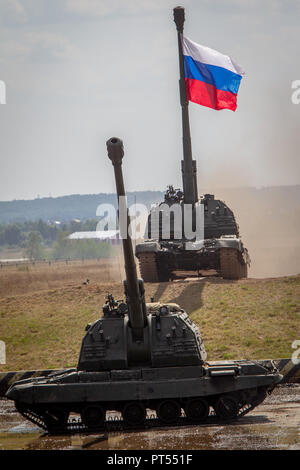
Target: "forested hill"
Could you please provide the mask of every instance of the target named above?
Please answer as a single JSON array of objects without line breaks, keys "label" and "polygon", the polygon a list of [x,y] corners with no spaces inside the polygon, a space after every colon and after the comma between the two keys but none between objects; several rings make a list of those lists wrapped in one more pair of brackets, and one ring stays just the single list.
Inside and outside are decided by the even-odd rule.
[{"label": "forested hill", "polygon": [[[299,225],[299,213],[300,185],[292,186],[263,187],[259,189],[250,187],[214,189],[208,188],[203,188],[203,192],[211,192],[218,199],[225,201],[234,212],[238,221],[241,225],[250,218],[254,218],[256,222],[256,231],[266,230],[267,220],[272,219],[272,226],[276,221],[280,228],[285,224]],[[72,195],[54,198],[50,197],[31,200],[19,200],[0,202],[0,224],[29,221],[36,221],[40,219],[44,221],[55,220],[67,222],[75,218],[83,220],[96,218],[96,211],[99,204],[113,204],[116,208],[116,194],[101,193],[88,195]],[[157,191],[139,191],[137,192],[128,192],[128,205],[136,203],[144,204],[149,208],[152,203],[163,201],[163,192]]]},{"label": "forested hill", "polygon": [[[31,200],[0,201],[0,224],[5,224],[15,222],[42,220],[46,221],[51,220],[63,221],[67,222],[75,218],[84,219],[96,219],[96,211],[99,204],[113,204],[116,208],[116,194],[111,194],[101,193],[92,195],[68,195],[70,196],[40,198]],[[127,196],[129,205],[136,203],[143,204],[149,208],[151,204],[163,200],[163,193],[158,191],[142,191],[138,192],[128,192]]]}]

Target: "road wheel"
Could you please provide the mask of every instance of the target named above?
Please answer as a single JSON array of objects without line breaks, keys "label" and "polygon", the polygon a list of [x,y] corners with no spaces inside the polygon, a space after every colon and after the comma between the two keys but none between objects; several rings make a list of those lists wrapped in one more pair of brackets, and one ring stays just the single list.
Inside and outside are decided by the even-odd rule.
[{"label": "road wheel", "polygon": [[187,405],[185,408],[186,417],[192,421],[197,422],[205,421],[207,418],[209,414],[209,406],[206,400],[204,399],[198,398],[200,399],[194,399],[187,403]]},{"label": "road wheel", "polygon": [[161,402],[160,402],[157,408],[157,415],[160,421],[164,423],[165,424],[172,424],[177,422],[181,415],[181,408],[179,404],[176,400],[165,400]]},{"label": "road wheel", "polygon": [[238,412],[239,408],[238,407],[238,403],[234,396],[227,395],[229,396],[223,395],[217,401],[214,407],[217,417],[221,419],[233,419],[237,417]]},{"label": "road wheel", "polygon": [[257,394],[250,400],[251,404],[252,405],[256,406],[263,402],[267,395],[267,391],[263,388],[261,388],[257,390]]},{"label": "road wheel", "polygon": [[102,427],[104,423],[105,419],[105,409],[100,405],[88,405],[82,410],[81,415],[82,422],[89,428],[95,428]]},{"label": "road wheel", "polygon": [[146,409],[144,405],[142,403],[138,402],[130,402],[125,405],[122,411],[122,416],[125,424],[129,426],[139,426],[143,424],[146,418]]}]

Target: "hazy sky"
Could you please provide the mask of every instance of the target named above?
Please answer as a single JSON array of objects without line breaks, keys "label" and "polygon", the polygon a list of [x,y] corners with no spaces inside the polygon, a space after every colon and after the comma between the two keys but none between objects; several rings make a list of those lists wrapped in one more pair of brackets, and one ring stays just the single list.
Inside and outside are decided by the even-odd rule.
[{"label": "hazy sky", "polygon": [[[181,130],[181,114],[179,105],[177,39],[172,9],[177,3],[165,0],[0,0],[0,80],[5,81],[7,89],[7,105],[0,105],[0,200],[21,199],[79,193],[114,192],[113,169],[106,153],[106,140],[113,136],[122,137],[125,147],[124,173],[127,190],[163,189],[170,183],[181,187],[180,161],[182,157]],[[299,56],[300,22],[300,0],[185,0],[180,4],[186,8],[185,35],[194,41],[230,55],[246,71],[239,90],[237,111],[216,111],[190,103],[190,113],[193,154],[198,163],[200,187],[253,185],[262,186],[299,183],[300,105],[291,103],[292,82],[300,78]]]}]

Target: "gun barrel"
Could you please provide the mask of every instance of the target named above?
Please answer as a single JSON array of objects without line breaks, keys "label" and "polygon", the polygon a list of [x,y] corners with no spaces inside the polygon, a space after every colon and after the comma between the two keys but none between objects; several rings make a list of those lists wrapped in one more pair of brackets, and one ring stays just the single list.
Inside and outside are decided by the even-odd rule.
[{"label": "gun barrel", "polygon": [[120,219],[120,210],[126,211],[126,230],[121,228],[126,277],[126,291],[128,306],[130,325],[135,338],[141,338],[143,334],[143,329],[146,325],[145,310],[143,307],[142,293],[140,291],[140,285],[137,276],[136,266],[134,258],[132,243],[128,230],[130,220],[126,203],[122,167],[122,161],[124,154],[123,143],[121,139],[114,137],[107,141],[107,147],[108,155],[112,163],[114,168],[119,210],[119,221]]},{"label": "gun barrel", "polygon": [[179,65],[180,81],[179,79],[180,101],[182,112],[183,149],[182,174],[183,183],[184,201],[187,204],[195,204],[198,200],[198,193],[196,173],[196,161],[192,159],[192,151],[188,108],[189,102],[186,93],[184,67],[184,63],[182,39],[185,17],[185,11],[183,7],[178,6],[173,9],[174,17],[174,21],[176,25],[178,42]]}]

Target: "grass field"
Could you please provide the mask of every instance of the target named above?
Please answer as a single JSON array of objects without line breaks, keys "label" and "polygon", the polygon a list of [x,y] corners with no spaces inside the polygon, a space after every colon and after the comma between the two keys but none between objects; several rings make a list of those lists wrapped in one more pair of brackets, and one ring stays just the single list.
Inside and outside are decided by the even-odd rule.
[{"label": "grass field", "polygon": [[[100,318],[106,295],[111,292],[119,299],[123,298],[122,267],[118,259],[112,262],[106,261],[62,263],[51,265],[12,267],[2,268],[0,272],[0,339],[6,342],[6,365],[0,365],[1,370],[14,370],[44,368],[55,368],[75,366],[78,358],[81,342],[86,324]],[[300,339],[300,275],[279,278],[226,281],[214,277],[188,282],[183,281],[155,284],[146,284],[146,301],[154,295],[155,301],[179,303],[200,327],[208,355],[208,360],[253,358],[257,359],[290,357],[293,351],[291,344],[296,339]],[[91,282],[87,285],[82,284],[88,277]]]},{"label": "grass field", "polygon": [[89,279],[93,282],[114,281],[121,282],[124,277],[123,261],[121,257],[116,258],[95,260],[62,261],[42,262],[23,264],[18,263],[0,267],[0,298],[7,297],[11,295],[32,293],[32,292],[51,289],[61,287],[67,287],[80,284]]}]

